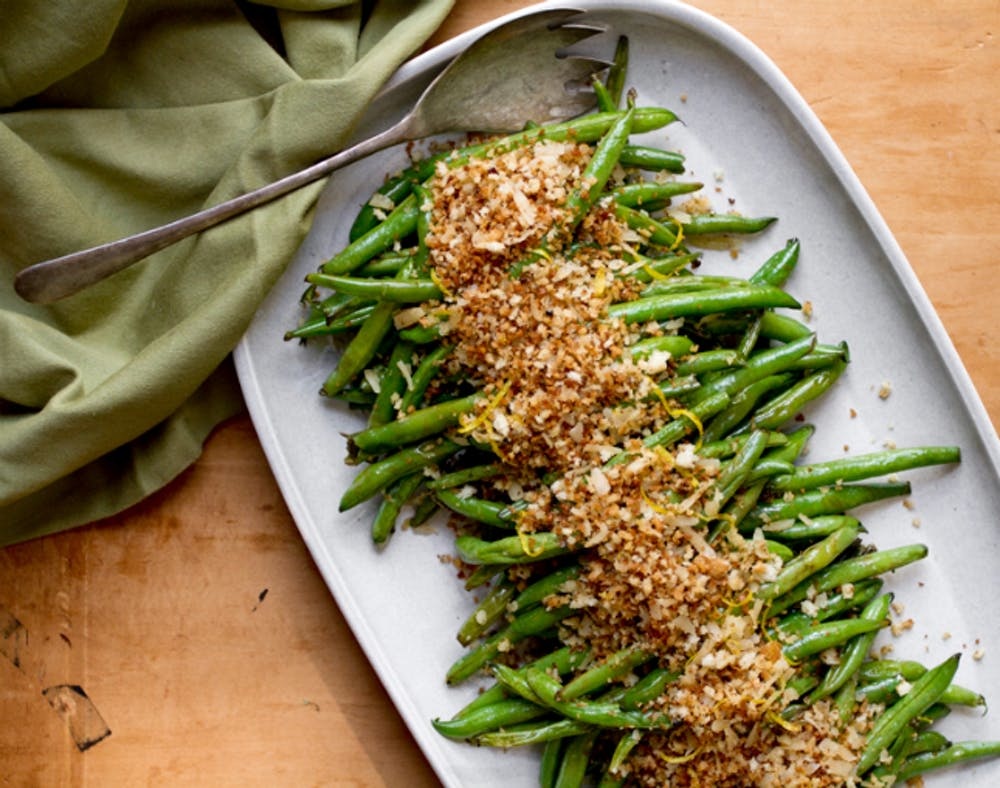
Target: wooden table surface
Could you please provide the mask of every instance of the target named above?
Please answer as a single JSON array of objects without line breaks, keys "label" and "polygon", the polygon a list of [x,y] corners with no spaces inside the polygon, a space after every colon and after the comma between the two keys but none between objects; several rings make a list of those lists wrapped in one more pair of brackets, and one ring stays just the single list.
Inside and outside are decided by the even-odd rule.
[{"label": "wooden table surface", "polygon": [[[222,425],[208,441],[202,458],[170,486],[124,514],[93,525],[0,551],[0,661],[0,785],[297,785],[420,786],[437,782],[363,656],[306,551],[280,496],[247,416]],[[818,114],[873,198],[922,281],[996,425],[1000,420],[1000,345],[992,336],[1000,286],[1000,197],[1000,104],[998,100],[1000,4],[997,0],[826,0],[695,0],[695,5],[739,29],[775,61]],[[435,42],[529,2],[460,0]],[[59,684],[82,688],[99,717],[79,717],[74,731],[41,690]],[[112,733],[82,752],[73,740],[100,732],[102,719]],[[12,632],[11,615],[22,624]]]}]

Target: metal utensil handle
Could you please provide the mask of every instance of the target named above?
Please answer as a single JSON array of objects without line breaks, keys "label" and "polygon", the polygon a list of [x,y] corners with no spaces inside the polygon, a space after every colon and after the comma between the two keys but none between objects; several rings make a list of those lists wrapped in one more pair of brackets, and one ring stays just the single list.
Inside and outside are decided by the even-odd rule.
[{"label": "metal utensil handle", "polygon": [[387,147],[406,140],[410,120],[408,116],[388,129],[304,169],[257,189],[162,226],[125,238],[28,266],[15,275],[14,285],[16,292],[27,301],[37,303],[51,303],[71,295],[181,240],[285,195],[319,179],[344,166]]}]

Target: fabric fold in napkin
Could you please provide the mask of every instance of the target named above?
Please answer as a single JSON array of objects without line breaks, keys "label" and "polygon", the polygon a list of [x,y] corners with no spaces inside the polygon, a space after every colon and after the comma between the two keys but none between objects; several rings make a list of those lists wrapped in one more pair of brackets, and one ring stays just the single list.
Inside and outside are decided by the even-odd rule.
[{"label": "fabric fold in napkin", "polygon": [[243,407],[228,355],[301,241],[322,182],[178,244],[68,299],[46,306],[27,304],[12,289],[16,271],[36,262],[148,229],[279,178],[341,148],[381,84],[439,27],[452,0],[341,2],[334,0],[276,0],[256,3],[219,0],[95,0],[91,2],[11,0],[0,15],[0,368],[0,546],[97,520],[122,510],[163,486],[196,458],[210,429]]}]

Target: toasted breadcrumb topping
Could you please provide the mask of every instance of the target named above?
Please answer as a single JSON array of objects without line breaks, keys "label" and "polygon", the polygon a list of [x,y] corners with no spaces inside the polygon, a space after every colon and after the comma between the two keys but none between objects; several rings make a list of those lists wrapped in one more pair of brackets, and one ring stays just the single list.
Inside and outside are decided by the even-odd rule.
[{"label": "toasted breadcrumb topping", "polygon": [[[430,267],[445,296],[440,307],[427,307],[424,321],[445,319],[439,327],[455,348],[450,369],[482,387],[486,394],[462,427],[472,439],[492,447],[508,471],[496,484],[524,501],[517,523],[519,533],[552,532],[581,552],[582,574],[546,602],[551,606],[570,604],[578,612],[561,623],[561,638],[571,646],[588,647],[596,660],[628,647],[657,653],[661,665],[680,677],[647,707],[675,721],[670,729],[646,733],[622,768],[628,784],[686,786],[848,786],[871,719],[866,706],[847,724],[827,702],[812,703],[790,721],[780,714],[797,696],[787,685],[795,670],[782,656],[781,644],[766,633],[756,589],[776,575],[782,562],[770,553],[762,533],[745,538],[730,530],[710,544],[707,526],[721,523],[715,483],[719,462],[699,457],[696,444],[684,443],[671,449],[644,447],[642,439],[675,418],[677,405],[661,395],[656,380],[669,378],[673,360],[634,362],[628,349],[650,327],[631,327],[606,315],[609,304],[636,296],[639,285],[628,275],[630,233],[600,201],[570,239],[560,235],[566,196],[579,185],[591,151],[589,146],[545,141],[457,166],[440,163],[433,187],[428,247]],[[531,261],[515,276],[510,271],[527,258]]]}]

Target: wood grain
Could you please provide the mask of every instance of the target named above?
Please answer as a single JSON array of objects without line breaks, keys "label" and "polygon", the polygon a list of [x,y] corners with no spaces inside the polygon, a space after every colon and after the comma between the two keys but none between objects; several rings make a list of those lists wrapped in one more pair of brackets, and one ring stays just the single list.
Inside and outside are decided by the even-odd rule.
[{"label": "wood grain", "polygon": [[[430,786],[437,781],[389,702],[316,571],[278,492],[248,419],[242,416],[216,430],[200,460],[169,487],[122,515],[84,528],[0,551],[0,720],[0,785],[281,785]],[[1000,282],[997,184],[1000,180],[1000,105],[996,100],[1000,6],[994,0],[839,2],[699,0],[693,4],[737,28],[771,57],[814,108],[859,175],[910,260],[980,392],[995,425],[1000,419],[1000,349],[991,334]],[[82,752],[41,692],[59,684],[80,685],[108,725],[111,735]],[[435,43],[528,2],[459,0]]]}]

